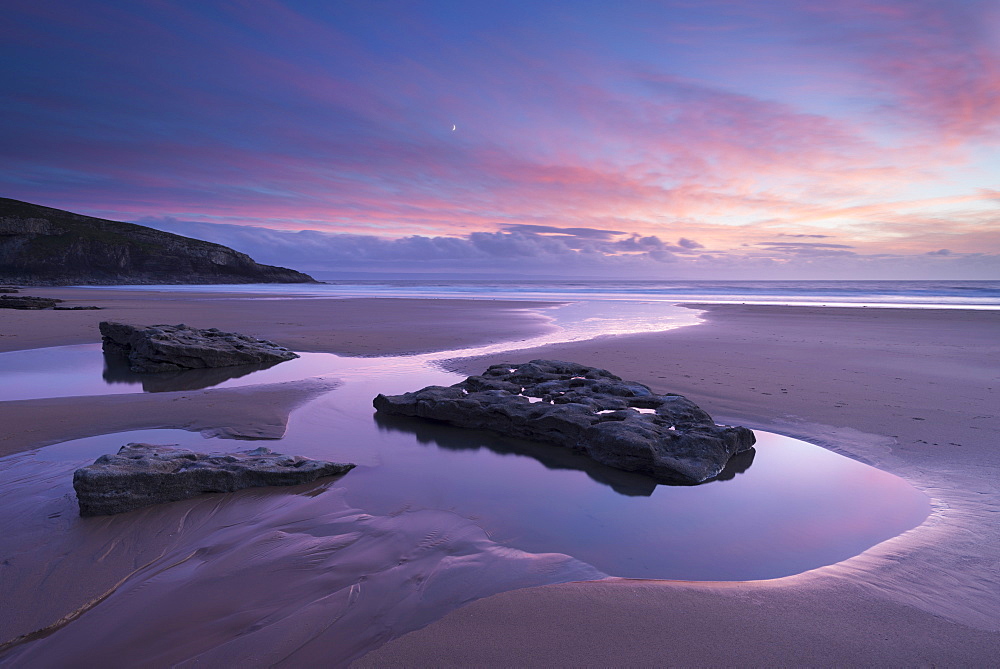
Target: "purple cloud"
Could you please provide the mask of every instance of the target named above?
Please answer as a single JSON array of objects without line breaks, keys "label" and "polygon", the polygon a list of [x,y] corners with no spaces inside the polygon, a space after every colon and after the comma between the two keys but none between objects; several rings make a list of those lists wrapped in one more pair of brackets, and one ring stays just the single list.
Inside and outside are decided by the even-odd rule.
[{"label": "purple cloud", "polygon": [[[626,267],[646,261],[656,270],[743,258],[743,241],[811,277],[807,256],[841,251],[876,257],[890,237],[919,257],[946,245],[957,253],[1000,248],[981,228],[935,238],[907,217],[923,205],[946,220],[970,220],[996,196],[1000,76],[995,3],[980,0],[837,0],[816,4],[789,0],[626,3],[612,8],[596,3],[466,3],[456,12],[424,0],[399,5],[352,0],[308,4],[133,3],[11,0],[0,25],[4,122],[0,128],[0,188],[6,196],[117,219],[167,216],[248,227],[223,233],[268,253],[264,239],[319,264],[321,251],[349,263],[341,248],[373,262],[439,262],[538,258]],[[320,238],[269,236],[265,228],[339,233],[337,245]],[[844,240],[839,246],[781,246],[757,241],[770,238]],[[938,201],[922,205],[913,198],[925,189]]]}]

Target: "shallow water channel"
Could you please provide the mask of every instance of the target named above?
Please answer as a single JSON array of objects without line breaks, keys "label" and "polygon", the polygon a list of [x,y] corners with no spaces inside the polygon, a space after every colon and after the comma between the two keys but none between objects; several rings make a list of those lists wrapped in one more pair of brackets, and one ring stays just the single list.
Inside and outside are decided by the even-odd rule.
[{"label": "shallow water channel", "polygon": [[[694,580],[750,580],[785,576],[843,560],[919,524],[930,511],[929,499],[900,478],[799,440],[758,430],[755,451],[737,458],[719,480],[696,486],[659,486],[647,477],[608,468],[557,447],[415,419],[375,416],[370,402],[377,393],[396,394],[433,384],[449,385],[462,379],[431,364],[444,354],[402,357],[354,358],[312,353],[265,370],[233,368],[162,375],[135,375],[114,360],[105,360],[98,344],[0,354],[0,401],[36,397],[148,392],[266,383],[320,376],[340,379],[343,385],[292,412],[284,438],[263,444],[278,452],[356,463],[358,468],[320,490],[373,516],[392,516],[416,510],[446,511],[473,522],[495,543],[530,553],[565,553],[604,574],[625,577]],[[90,436],[0,460],[0,482],[9,501],[12,495],[72,498],[71,471],[129,442],[172,444],[209,452],[245,450],[262,444],[163,429]],[[62,522],[81,524],[67,512]]]}]

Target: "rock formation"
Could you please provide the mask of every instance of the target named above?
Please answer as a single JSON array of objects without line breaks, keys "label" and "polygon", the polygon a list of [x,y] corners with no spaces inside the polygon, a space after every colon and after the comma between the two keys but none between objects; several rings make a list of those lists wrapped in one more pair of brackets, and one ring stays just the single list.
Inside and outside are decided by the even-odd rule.
[{"label": "rock formation", "polygon": [[[56,306],[65,301],[60,299],[28,296],[24,295],[18,295],[14,296],[5,294],[0,296],[0,309],[39,310],[98,310],[103,308],[96,306]],[[0,293],[9,292],[17,293],[17,290],[10,291],[6,291],[0,288]]]},{"label": "rock formation", "polygon": [[52,309],[63,300],[52,298],[48,298],[19,295],[6,295],[0,295],[0,308],[10,309],[33,310]]},{"label": "rock formation", "polygon": [[396,396],[377,395],[373,403],[378,412],[434,419],[462,427],[485,429],[532,440],[548,442],[586,453],[595,460],[615,468],[646,474],[665,483],[699,483],[719,476],[732,456],[750,449],[756,440],[749,428],[717,426],[709,415],[682,395],[655,395],[646,385],[625,381],[605,370],[554,360],[534,360],[528,363],[493,365],[483,373],[449,387],[434,386]]},{"label": "rock formation", "polygon": [[236,333],[222,332],[215,328],[199,329],[183,325],[158,325],[142,328],[120,323],[104,321],[99,326],[102,337],[103,349],[106,354],[123,356],[128,359],[131,371],[145,373],[246,365],[260,365],[285,361],[299,357],[297,354],[272,342]]},{"label": "rock formation", "polygon": [[259,264],[246,255],[224,246],[157,230],[143,226],[91,217],[0,197],[0,282],[29,285],[202,284],[291,283],[315,283],[311,276],[289,269]]},{"label": "rock formation", "polygon": [[102,455],[93,464],[74,471],[73,485],[78,498],[81,516],[112,515],[159,503],[185,499],[209,492],[231,492],[249,487],[294,485],[344,473],[353,468],[354,464],[336,463],[273,453],[264,447],[240,453],[220,455],[203,454],[168,446],[131,443],[122,447],[116,455]]}]

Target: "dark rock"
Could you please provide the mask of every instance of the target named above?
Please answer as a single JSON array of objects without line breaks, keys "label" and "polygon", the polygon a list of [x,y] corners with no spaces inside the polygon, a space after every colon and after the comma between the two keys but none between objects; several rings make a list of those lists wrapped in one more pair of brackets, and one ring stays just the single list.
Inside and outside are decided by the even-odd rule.
[{"label": "dark rock", "polygon": [[0,294],[15,294],[19,292],[19,288],[13,287],[4,286],[0,288]]},{"label": "dark rock", "polygon": [[259,365],[284,361],[300,357],[293,352],[272,342],[236,333],[222,332],[215,328],[202,330],[184,325],[157,325],[141,328],[125,324],[105,321],[99,324],[105,354],[124,356],[129,360],[131,371],[145,373],[246,365]]},{"label": "dark rock", "polygon": [[130,443],[122,447],[116,455],[102,455],[91,465],[75,470],[73,482],[82,516],[108,515],[126,512],[149,505],[185,499],[209,492],[231,492],[249,487],[294,485],[347,472],[356,466],[272,453],[267,447],[233,454],[209,455],[169,446]]},{"label": "dark rock", "polygon": [[104,307],[94,306],[79,306],[65,307],[55,306],[52,310],[100,310]]},{"label": "dark rock", "polygon": [[377,395],[373,403],[378,412],[434,419],[462,427],[486,429],[517,437],[548,442],[586,453],[594,460],[619,469],[644,473],[664,482],[698,483],[719,476],[732,456],[750,449],[756,441],[748,428],[716,425],[710,416],[691,401],[677,394],[657,395],[642,384],[625,381],[605,370],[560,361],[534,360],[528,363],[494,365],[481,374],[449,387],[434,386],[396,396]]},{"label": "dark rock", "polygon": [[53,298],[45,298],[41,297],[0,295],[0,308],[31,310],[50,309],[63,300]]},{"label": "dark rock", "polygon": [[0,198],[0,282],[13,284],[44,285],[201,284],[292,283],[317,283],[311,276],[289,269],[259,264],[246,255],[224,246],[157,230],[144,226],[91,217],[6,198]]}]

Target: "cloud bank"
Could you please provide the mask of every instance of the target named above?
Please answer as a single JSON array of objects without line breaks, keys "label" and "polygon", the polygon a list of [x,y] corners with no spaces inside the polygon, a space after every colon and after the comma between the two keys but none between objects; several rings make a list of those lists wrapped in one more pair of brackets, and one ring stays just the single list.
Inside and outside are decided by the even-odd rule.
[{"label": "cloud bank", "polygon": [[682,238],[672,243],[653,236],[583,228],[514,230],[497,232],[475,232],[458,237],[412,235],[400,238],[382,238],[370,235],[327,233],[309,230],[295,232],[241,226],[147,218],[136,222],[158,229],[223,244],[247,253],[260,262],[307,271],[324,280],[361,273],[422,275],[447,273],[477,277],[541,277],[667,279],[799,278],[804,265],[817,278],[841,278],[846,264],[861,278],[888,278],[933,279],[950,278],[989,279],[1000,269],[1000,254],[958,254],[942,249],[918,256],[881,254],[863,256],[843,244],[768,242],[740,253],[708,249],[696,241]]}]

